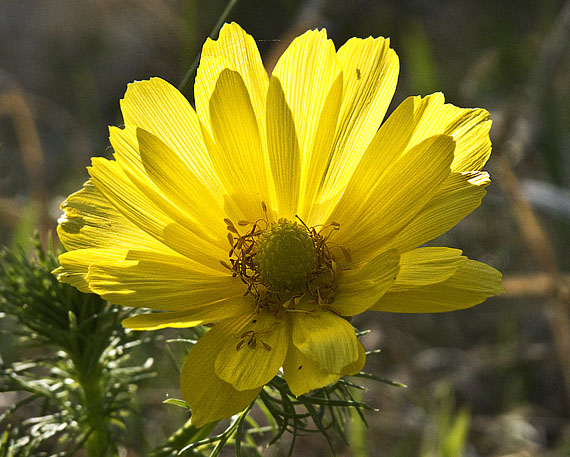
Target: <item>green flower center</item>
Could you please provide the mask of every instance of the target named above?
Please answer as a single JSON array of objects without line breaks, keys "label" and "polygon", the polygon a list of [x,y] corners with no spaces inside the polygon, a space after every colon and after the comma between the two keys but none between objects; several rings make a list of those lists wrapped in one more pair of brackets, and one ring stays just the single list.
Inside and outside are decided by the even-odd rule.
[{"label": "green flower center", "polygon": [[289,291],[293,292],[301,290],[312,278],[317,268],[317,255],[313,240],[305,228],[285,219],[281,219],[263,232],[258,241],[258,245],[255,257],[255,262],[258,266],[260,279],[271,291]]},{"label": "green flower center", "polygon": [[[236,226],[229,218],[223,219],[227,226],[230,249],[228,253],[229,263],[221,259],[221,264],[231,272],[232,276],[239,278],[247,288],[244,295],[251,295],[255,298],[258,309],[266,308],[276,313],[299,309],[307,310],[332,303],[337,286],[340,270],[331,251],[329,239],[339,228],[340,224],[333,222],[317,227],[309,227],[299,218],[300,224],[286,219],[280,219],[276,222],[271,222],[267,216],[267,208],[261,203],[266,217],[255,221],[239,220]],[[343,248],[337,245],[333,247],[345,252]]]}]

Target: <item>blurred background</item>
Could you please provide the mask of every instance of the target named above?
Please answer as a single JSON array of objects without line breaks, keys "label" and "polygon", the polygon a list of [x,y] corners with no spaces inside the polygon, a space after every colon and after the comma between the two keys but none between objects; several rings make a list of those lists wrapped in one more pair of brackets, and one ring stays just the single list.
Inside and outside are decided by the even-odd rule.
[{"label": "blurred background", "polygon": [[[359,328],[373,330],[363,340],[367,349],[380,348],[383,352],[368,359],[366,371],[407,383],[407,389],[372,383],[363,396],[367,403],[380,411],[367,413],[368,429],[353,421],[348,446],[339,442],[337,455],[422,457],[483,456],[570,456],[570,328],[569,324],[570,218],[570,2],[551,0],[536,1],[328,0],[239,0],[229,16],[254,36],[269,68],[292,38],[310,28],[326,28],[337,47],[353,36],[388,36],[401,61],[400,81],[391,109],[408,96],[443,91],[448,101],[463,107],[484,107],[492,113],[494,153],[486,168],[494,180],[480,208],[433,244],[462,248],[467,256],[490,264],[504,273],[506,293],[472,309],[442,315],[364,314],[355,322]],[[118,102],[130,81],[159,76],[178,86],[228,2],[219,0],[0,0],[0,246],[29,245],[31,235],[37,228],[43,241],[52,239],[61,201],[86,180],[91,156],[110,156],[107,126],[122,124]],[[175,365],[162,361],[163,343],[144,348],[161,366],[160,377],[142,382],[137,392],[141,405],[139,422],[128,431],[134,448],[125,455],[135,456],[142,436],[151,444],[165,438],[186,420],[182,411],[161,403],[167,395],[179,396]],[[325,439],[317,435],[298,440],[296,455],[330,456]],[[282,455],[279,445],[264,451],[268,455]],[[192,100],[191,84],[185,94]]]}]

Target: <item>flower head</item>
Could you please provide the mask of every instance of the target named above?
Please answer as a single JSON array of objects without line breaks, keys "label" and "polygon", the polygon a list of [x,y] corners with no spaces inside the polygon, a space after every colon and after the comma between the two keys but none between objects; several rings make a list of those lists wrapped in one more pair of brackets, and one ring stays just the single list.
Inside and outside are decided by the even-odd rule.
[{"label": "flower head", "polygon": [[268,77],[254,40],[234,23],[223,26],[218,40],[205,42],[195,84],[196,111],[172,85],[158,78],[130,84],[121,105],[125,128],[109,128],[115,159],[93,158],[89,182],[64,202],[58,233],[68,251],[60,256],[59,279],[120,305],[149,308],[163,312],[137,315],[124,320],[125,327],[142,330],[215,324],[189,352],[181,373],[182,394],[192,409],[196,426],[235,414],[250,404],[281,368],[291,391],[297,396],[362,370],[366,354],[347,318],[367,310],[403,312],[440,312],[470,307],[501,291],[500,273],[488,266],[468,259],[456,248],[417,247],[447,231],[479,205],[490,177],[481,170],[491,153],[489,113],[481,109],[463,109],[444,103],[443,94],[408,98],[382,123],[396,86],[399,65],[397,56],[385,38],[351,39],[337,51],[324,30],[307,32],[293,41]]}]

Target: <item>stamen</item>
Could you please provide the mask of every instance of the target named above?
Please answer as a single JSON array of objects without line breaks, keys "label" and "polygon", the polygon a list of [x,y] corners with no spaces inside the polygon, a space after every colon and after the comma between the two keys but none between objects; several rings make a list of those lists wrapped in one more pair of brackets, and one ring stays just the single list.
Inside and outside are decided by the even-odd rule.
[{"label": "stamen", "polygon": [[[227,268],[247,286],[244,295],[251,295],[255,297],[258,309],[266,308],[276,315],[283,312],[300,311],[307,311],[313,306],[322,307],[332,303],[337,286],[339,269],[330,250],[330,239],[333,233],[341,228],[339,223],[332,222],[324,226],[309,227],[297,214],[295,217],[299,223],[281,219],[275,223],[270,223],[267,214],[267,206],[262,202],[261,206],[265,217],[253,222],[241,220],[236,224],[242,229],[247,228],[243,235],[230,219],[224,219],[228,229],[229,255],[230,265],[225,262],[221,264]],[[340,246],[345,258],[349,257],[348,251]],[[257,343],[253,340],[247,343],[254,345]],[[240,342],[239,347],[246,343]]]}]

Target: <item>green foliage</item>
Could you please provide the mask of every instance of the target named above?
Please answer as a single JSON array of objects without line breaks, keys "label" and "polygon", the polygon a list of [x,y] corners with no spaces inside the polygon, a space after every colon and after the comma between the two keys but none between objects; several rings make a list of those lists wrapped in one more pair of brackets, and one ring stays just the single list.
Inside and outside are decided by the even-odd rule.
[{"label": "green foliage", "polygon": [[[259,451],[261,441],[268,446],[275,444],[287,433],[292,434],[287,455],[292,456],[298,436],[317,433],[322,434],[326,440],[334,456],[339,440],[348,447],[351,443],[351,437],[347,433],[353,433],[352,429],[347,430],[346,424],[360,420],[359,424],[367,426],[363,411],[373,409],[360,400],[365,387],[345,377],[333,385],[296,397],[291,393],[283,376],[279,374],[263,388],[258,397],[246,410],[232,418],[223,431],[215,435],[209,436],[217,423],[209,424],[199,429],[195,428],[188,421],[161,446],[152,453],[152,457],[190,456],[205,455],[217,457],[225,446],[234,446],[236,456],[247,455],[261,455]],[[182,343],[188,350],[204,332],[204,327],[189,328],[190,337],[186,339],[181,338],[168,341],[172,343]],[[361,372],[351,378],[365,379],[405,388],[404,384],[377,377],[368,373]],[[166,399],[166,403],[187,409],[188,405],[181,399]],[[257,411],[251,412],[256,405],[262,414]],[[368,332],[357,332],[359,337]]]},{"label": "green foliage", "polygon": [[[160,449],[153,452],[152,457],[204,455],[217,457],[224,446],[230,445],[235,448],[236,456],[240,457],[245,449],[251,454],[259,455],[259,437],[269,440],[267,446],[274,444],[287,432],[293,435],[287,455],[292,455],[297,436],[320,432],[326,439],[334,455],[335,449],[334,437],[340,438],[345,444],[349,444],[345,432],[345,424],[351,417],[351,410],[355,411],[364,424],[366,423],[361,410],[373,409],[365,404],[355,399],[354,392],[365,388],[342,378],[337,384],[316,390],[310,394],[294,397],[282,376],[278,375],[262,390],[257,400],[239,415],[234,416],[223,432],[213,436],[208,436],[216,424],[210,424],[200,429],[196,429],[188,422]],[[266,425],[258,422],[250,412],[256,402],[263,413]],[[176,406],[187,407],[184,401],[171,399],[165,402]],[[179,447],[183,442],[188,445]],[[206,436],[201,438],[200,433]]]},{"label": "green foliage", "polygon": [[[135,334],[122,328],[120,321],[124,317],[117,308],[93,294],[85,294],[68,285],[58,282],[52,272],[58,265],[56,255],[44,252],[36,239],[36,256],[32,261],[23,249],[4,250],[0,254],[0,310],[3,319],[2,350],[0,361],[0,391],[10,395],[15,399],[12,406],[0,416],[0,427],[5,430],[0,437],[0,457],[55,456],[70,456],[84,449],[89,457],[118,456],[119,445],[124,441],[125,421],[136,409],[133,393],[137,382],[150,375],[151,358],[142,366],[133,361],[129,350],[151,338],[136,339]],[[217,425],[213,423],[197,429],[188,421],[150,454],[154,457],[209,455],[216,457],[226,445],[233,446],[238,457],[245,450],[258,455],[259,442],[276,443],[286,432],[292,435],[288,456],[292,454],[297,436],[313,433],[322,433],[334,453],[334,437],[348,444],[344,425],[354,412],[364,421],[362,410],[371,409],[359,400],[363,387],[346,379],[307,395],[294,397],[280,374],[264,388],[256,401],[242,413],[234,417],[220,434],[209,436]],[[206,331],[204,326],[186,330],[186,338],[170,339],[167,353],[175,364]],[[362,372],[357,377],[397,384]],[[188,408],[183,400],[169,399],[164,402]],[[263,414],[249,414],[256,402]]]},{"label": "green foliage", "polygon": [[437,90],[441,87],[436,62],[431,50],[428,36],[423,27],[421,22],[411,22],[402,38],[403,44],[403,57],[408,68],[407,76],[411,92],[425,95],[431,93]]},{"label": "green foliage", "polygon": [[464,453],[471,421],[471,414],[468,408],[461,408],[455,413],[455,402],[449,385],[445,384],[441,384],[436,391],[429,427],[425,431],[423,442],[423,448],[422,457],[461,457]]},{"label": "green foliage", "polygon": [[364,423],[365,420],[362,410],[372,410],[369,406],[355,399],[354,392],[364,390],[363,386],[354,383],[347,379],[342,379],[335,384],[295,398],[290,392],[285,381],[282,377],[276,376],[260,395],[260,401],[267,418],[273,422],[272,428],[274,435],[271,442],[277,441],[286,431],[292,434],[292,440],[288,455],[292,455],[295,441],[298,435],[318,432],[322,434],[326,439],[332,452],[335,451],[333,436],[340,438],[344,444],[349,445],[345,432],[345,424],[351,418],[350,413],[353,409]]},{"label": "green foliage", "polygon": [[0,428],[6,428],[0,439],[0,456],[23,456],[72,455],[81,448],[87,449],[89,456],[117,455],[117,443],[121,442],[126,417],[134,409],[133,396],[136,382],[149,374],[150,359],[143,367],[133,363],[128,349],[146,341],[136,339],[120,325],[121,315],[118,308],[105,302],[95,295],[82,293],[68,285],[59,283],[51,272],[59,265],[52,252],[45,253],[36,241],[36,260],[30,260],[22,249],[6,250],[0,254],[0,307],[5,325],[3,339],[13,343],[13,351],[8,351],[9,344],[2,344],[0,371],[0,392],[10,392],[15,399],[13,406],[0,416]]}]

